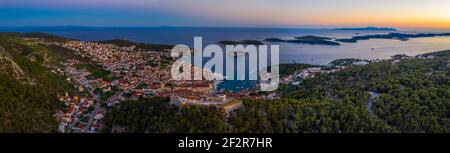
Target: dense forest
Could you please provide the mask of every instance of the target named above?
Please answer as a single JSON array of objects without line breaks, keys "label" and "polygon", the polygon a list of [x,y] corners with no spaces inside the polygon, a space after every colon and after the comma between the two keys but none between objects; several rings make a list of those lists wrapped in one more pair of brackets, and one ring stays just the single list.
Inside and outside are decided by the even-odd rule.
[{"label": "dense forest", "polygon": [[178,132],[183,133],[190,132],[188,133],[196,132],[194,133],[203,132],[227,132],[227,126],[223,119],[224,119],[224,114],[217,108],[213,106],[209,107],[199,107],[193,106],[183,107],[179,107],[169,104],[169,98],[160,98],[156,97],[156,98],[133,101],[123,102],[121,106],[113,108],[106,117],[105,122],[107,126],[103,128],[103,132],[117,132],[112,129],[112,124],[127,127],[125,131],[134,133],[153,132]]},{"label": "dense forest", "polygon": [[308,98],[311,99],[328,99],[337,102],[341,102],[358,107],[364,111],[370,98],[369,92],[379,93],[381,95],[373,100],[373,117],[398,131],[407,132],[450,132],[449,115],[448,110],[450,106],[450,91],[449,62],[450,56],[448,56],[449,51],[444,51],[433,54],[437,57],[430,59],[404,59],[397,63],[392,60],[374,63],[364,66],[355,66],[337,73],[321,76],[315,79],[306,80],[298,87],[293,87],[293,89],[286,90],[285,97],[292,97],[300,99]]},{"label": "dense forest", "polygon": [[[319,77],[303,80],[299,86],[283,85],[278,92],[282,95],[280,100],[268,101],[260,101],[244,100],[244,108],[231,113],[230,117],[226,118],[212,108],[200,108],[196,107],[184,108],[175,107],[160,99],[147,99],[136,102],[123,103],[106,116],[108,128],[105,132],[110,132],[112,126],[128,127],[130,132],[225,132],[249,132],[253,133],[268,132],[374,132],[450,132],[450,123],[448,110],[450,106],[450,73],[449,69],[450,51],[444,51],[426,55],[435,57],[432,59],[419,58],[403,59],[399,61],[389,60],[373,63],[363,66],[353,66],[335,73],[318,75]],[[287,65],[286,72],[293,72],[295,68],[302,69],[310,65]],[[375,93],[380,96],[372,97],[370,93]],[[373,103],[371,107],[369,103]]]}]

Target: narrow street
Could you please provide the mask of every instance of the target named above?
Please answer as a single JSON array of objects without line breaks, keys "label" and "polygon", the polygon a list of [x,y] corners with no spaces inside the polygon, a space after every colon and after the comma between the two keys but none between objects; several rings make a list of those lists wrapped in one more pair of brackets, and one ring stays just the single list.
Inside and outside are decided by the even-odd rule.
[{"label": "narrow street", "polygon": [[94,97],[95,105],[95,109],[91,112],[89,116],[89,120],[86,126],[86,127],[83,132],[86,133],[88,133],[95,116],[97,112],[101,110],[100,100],[98,95],[94,94],[93,91],[89,91],[90,95]]}]

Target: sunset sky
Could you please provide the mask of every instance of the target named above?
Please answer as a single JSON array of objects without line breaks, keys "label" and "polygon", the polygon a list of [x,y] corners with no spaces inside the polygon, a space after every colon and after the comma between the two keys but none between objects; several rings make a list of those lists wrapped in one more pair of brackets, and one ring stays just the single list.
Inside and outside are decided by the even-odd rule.
[{"label": "sunset sky", "polygon": [[450,0],[0,0],[0,26],[72,25],[91,26],[218,26],[223,27],[227,26],[264,27],[299,27],[303,28],[332,27],[383,26],[406,28],[431,28],[450,29]]}]

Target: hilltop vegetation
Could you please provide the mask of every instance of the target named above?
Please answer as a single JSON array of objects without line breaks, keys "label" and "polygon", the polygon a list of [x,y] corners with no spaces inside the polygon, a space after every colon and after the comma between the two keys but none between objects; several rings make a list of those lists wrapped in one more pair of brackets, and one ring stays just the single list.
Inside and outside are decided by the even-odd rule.
[{"label": "hilltop vegetation", "polygon": [[69,92],[73,92],[73,87],[69,84],[61,77],[51,72],[42,65],[51,61],[56,62],[57,59],[64,58],[54,53],[58,50],[48,49],[40,45],[30,44],[15,35],[11,34],[0,33],[0,60],[1,64],[0,83],[0,132],[55,132],[57,127],[56,121],[53,115],[55,110],[61,106],[57,101],[57,96],[64,94],[65,91]]},{"label": "hilltop vegetation", "polygon": [[49,34],[40,32],[27,32],[23,33],[19,32],[13,32],[9,33],[6,34],[8,34],[23,38],[40,38],[45,39],[49,41],[56,42],[65,42],[74,39],[72,39],[61,37],[54,35]]}]

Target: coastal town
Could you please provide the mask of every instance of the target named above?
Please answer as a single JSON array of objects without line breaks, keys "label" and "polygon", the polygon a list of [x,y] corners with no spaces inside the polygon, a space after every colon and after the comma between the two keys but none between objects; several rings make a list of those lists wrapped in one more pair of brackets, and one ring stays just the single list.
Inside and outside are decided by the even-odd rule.
[{"label": "coastal town", "polygon": [[[242,99],[265,100],[269,100],[280,99],[276,92],[270,92],[262,94],[257,87],[243,89],[238,92],[231,92],[227,90],[219,90],[218,86],[224,80],[214,80],[210,81],[206,80],[172,80],[170,72],[171,66],[175,62],[175,58],[170,57],[170,50],[166,49],[158,51],[145,49],[134,46],[121,46],[109,43],[80,41],[74,40],[63,42],[52,42],[37,38],[27,38],[31,42],[43,45],[55,45],[73,51],[78,57],[61,62],[60,66],[49,66],[52,70],[52,72],[65,77],[68,82],[72,83],[78,92],[72,95],[68,93],[59,96],[58,98],[64,109],[57,110],[56,117],[59,123],[59,132],[68,133],[96,133],[101,131],[103,119],[111,107],[117,107],[120,103],[158,96],[170,98],[170,103],[177,106],[195,105],[200,106],[216,106],[220,108],[227,114],[235,110],[243,107]],[[286,76],[282,76],[280,82],[286,84],[297,86],[305,79],[312,78],[324,73],[333,73],[344,69],[349,65],[365,65],[371,62],[377,62],[377,60],[358,61],[350,60],[342,60],[339,64],[331,66],[315,66],[298,70]]]},{"label": "coastal town", "polygon": [[52,45],[64,48],[74,52],[80,58],[73,58],[61,63],[61,66],[49,66],[52,70],[52,72],[65,77],[67,81],[73,84],[78,93],[74,95],[66,93],[57,98],[63,104],[64,109],[58,110],[55,115],[59,122],[59,132],[80,133],[98,133],[102,126],[102,120],[106,114],[109,108],[118,106],[121,102],[137,100],[156,96],[161,97],[169,97],[172,104],[179,106],[189,105],[208,106],[212,105],[219,107],[226,113],[241,108],[243,104],[241,100],[243,96],[250,99],[273,99],[278,97],[273,93],[266,95],[259,95],[253,94],[258,92],[257,88],[245,89],[239,92],[232,92],[225,90],[218,90],[216,86],[223,81],[215,80],[211,81],[205,80],[188,80],[184,81],[174,80],[171,78],[170,71],[172,64],[176,59],[170,57],[170,50],[166,49],[161,51],[146,50],[133,46],[120,46],[106,43],[78,41],[73,40],[65,42],[52,42],[37,38],[29,38],[28,41],[47,46]]}]

